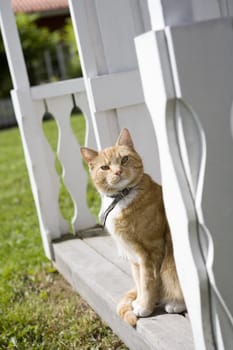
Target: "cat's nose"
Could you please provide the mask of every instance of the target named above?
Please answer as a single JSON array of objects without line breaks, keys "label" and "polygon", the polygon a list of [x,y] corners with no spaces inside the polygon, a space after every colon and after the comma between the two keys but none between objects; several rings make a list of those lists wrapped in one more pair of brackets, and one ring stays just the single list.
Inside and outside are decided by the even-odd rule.
[{"label": "cat's nose", "polygon": [[122,172],[122,170],[120,169],[118,169],[114,172],[116,176],[117,175],[120,176]]}]

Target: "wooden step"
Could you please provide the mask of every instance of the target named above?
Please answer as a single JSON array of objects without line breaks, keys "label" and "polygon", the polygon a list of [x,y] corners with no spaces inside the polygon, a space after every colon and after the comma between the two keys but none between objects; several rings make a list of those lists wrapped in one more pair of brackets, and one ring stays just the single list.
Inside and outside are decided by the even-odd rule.
[{"label": "wooden step", "polygon": [[144,318],[139,320],[136,328],[129,326],[118,317],[116,313],[116,306],[118,301],[125,292],[133,287],[133,283],[128,262],[118,258],[116,248],[112,238],[101,232],[96,235],[95,229],[92,234],[90,231],[86,238],[75,238],[53,243],[55,258],[55,265],[58,270],[72,286],[91,306],[122,340],[131,350],[190,350],[194,348],[190,324],[188,318],[181,315],[173,314],[166,314],[158,310],[152,317]]}]

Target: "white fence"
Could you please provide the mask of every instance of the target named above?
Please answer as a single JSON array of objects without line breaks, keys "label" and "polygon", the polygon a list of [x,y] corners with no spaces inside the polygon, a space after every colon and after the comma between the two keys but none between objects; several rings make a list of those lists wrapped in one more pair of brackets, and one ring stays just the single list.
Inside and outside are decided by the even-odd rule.
[{"label": "white fence", "polygon": [[[56,120],[59,130],[58,156],[63,168],[64,182],[72,197],[75,207],[73,222],[75,231],[95,225],[95,221],[86,206],[86,191],[87,177],[83,168],[78,145],[71,132],[69,122],[73,94],[77,105],[83,110],[87,123],[87,141],[95,140],[99,148],[112,144],[121,127],[129,127],[136,142],[136,146],[145,161],[145,168],[158,179],[159,175],[155,131],[158,143],[165,203],[173,238],[175,257],[192,327],[196,349],[232,349],[233,320],[222,299],[216,286],[214,276],[231,313],[233,309],[232,296],[232,278],[228,271],[232,263],[232,179],[233,175],[232,160],[232,134],[229,123],[232,104],[233,70],[232,62],[233,50],[233,40],[232,21],[224,17],[233,14],[232,1],[218,1],[184,0],[175,1],[133,0],[69,0],[71,14],[80,50],[84,78],[32,88],[29,82],[16,27],[9,1],[5,0],[0,4],[0,20],[14,86],[12,95],[24,146],[26,159],[40,224],[46,254],[51,257],[53,240],[68,232],[68,224],[61,215],[58,205],[59,179],[54,167],[54,156],[42,132],[41,123],[44,112],[44,100]],[[206,137],[207,150],[196,137],[195,128]],[[193,109],[203,125],[199,130],[194,123]],[[138,69],[138,61],[143,85],[142,91]],[[133,39],[141,34],[136,40],[137,57]],[[147,109],[144,103],[143,92],[146,99]],[[204,169],[206,180],[204,184]]]}]

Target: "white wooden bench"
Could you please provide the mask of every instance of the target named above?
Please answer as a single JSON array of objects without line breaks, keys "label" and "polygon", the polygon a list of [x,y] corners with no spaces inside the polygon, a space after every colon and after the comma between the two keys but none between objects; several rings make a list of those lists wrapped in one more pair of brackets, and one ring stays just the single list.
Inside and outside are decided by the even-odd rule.
[{"label": "white wooden bench", "polygon": [[[12,97],[22,138],[29,175],[38,215],[46,255],[53,260],[57,268],[72,285],[89,303],[131,349],[178,349],[211,349],[231,349],[233,336],[232,318],[233,306],[232,298],[233,278],[223,272],[233,263],[231,251],[233,245],[231,220],[233,204],[231,180],[233,173],[232,162],[223,173],[226,159],[221,158],[221,151],[230,158],[232,142],[232,127],[229,122],[233,82],[233,34],[230,21],[221,17],[233,13],[232,2],[219,1],[163,0],[69,0],[71,15],[79,49],[84,78],[34,87],[30,86],[18,34],[9,0],[2,0],[0,4],[0,22],[14,87]],[[156,181],[161,182],[161,172],[168,218],[172,231],[176,261],[190,317],[179,315],[168,315],[159,310],[152,317],[140,319],[136,329],[130,327],[118,318],[115,311],[117,301],[126,290],[133,286],[128,266],[118,258],[113,242],[97,225],[86,204],[86,192],[87,176],[83,168],[78,145],[70,126],[70,114],[75,102],[83,111],[87,126],[86,145],[101,148],[114,144],[121,127],[128,127],[135,141],[135,145],[144,160],[146,170]],[[58,203],[60,181],[54,166],[55,157],[42,130],[42,121],[46,108],[53,114],[59,129],[58,157],[63,167],[64,182],[73,200],[75,211],[72,223],[76,236],[67,235],[70,224],[62,217]],[[211,162],[216,154],[223,162],[214,179],[212,175],[216,165]],[[217,129],[222,138],[220,152],[212,138]],[[218,214],[223,205],[227,205],[226,221]],[[215,193],[212,188],[218,188],[221,175],[226,186]],[[220,286],[225,302],[219,297],[214,277]],[[205,160],[207,179],[204,188],[203,204],[202,197]],[[213,240],[215,245],[216,264],[213,269]],[[224,241],[217,234],[221,229],[224,233]],[[205,140],[207,140],[207,162],[205,158]],[[209,236],[207,227],[212,231],[213,239]],[[220,199],[219,206],[215,206],[216,198]],[[220,113],[224,117],[221,123],[218,117]],[[215,123],[211,128],[212,116]]]}]

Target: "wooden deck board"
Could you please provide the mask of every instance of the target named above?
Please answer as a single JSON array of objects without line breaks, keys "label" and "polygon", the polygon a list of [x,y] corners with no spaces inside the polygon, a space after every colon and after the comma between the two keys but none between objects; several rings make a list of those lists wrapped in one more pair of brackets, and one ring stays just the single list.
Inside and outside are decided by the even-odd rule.
[{"label": "wooden deck board", "polygon": [[119,260],[111,237],[105,236],[100,236],[83,239],[73,239],[53,244],[55,257],[55,264],[58,270],[74,288],[93,308],[123,341],[131,350],[190,350],[194,349],[190,325],[188,319],[182,316],[178,315],[158,314],[151,317],[139,320],[136,329],[129,326],[116,315],[116,305],[119,299],[126,291],[132,287],[132,280],[127,262]]},{"label": "wooden deck board", "polygon": [[131,277],[131,271],[130,266],[128,261],[119,257],[118,254],[116,245],[113,239],[109,236],[95,236],[97,237],[92,237],[85,239],[85,242],[96,251],[106,259],[111,262],[121,270],[127,274]]}]

